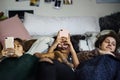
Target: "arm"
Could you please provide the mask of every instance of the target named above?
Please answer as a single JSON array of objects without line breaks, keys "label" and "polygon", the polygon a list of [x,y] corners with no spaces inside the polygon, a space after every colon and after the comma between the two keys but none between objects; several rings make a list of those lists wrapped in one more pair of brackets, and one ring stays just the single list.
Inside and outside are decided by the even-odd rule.
[{"label": "arm", "polygon": [[66,64],[72,68],[74,68],[74,65],[67,60],[68,55],[67,57],[67,55],[62,53],[58,51],[55,51],[54,53],[56,58],[59,59],[57,60]]},{"label": "arm", "polygon": [[67,41],[70,46],[70,51],[72,56],[74,68],[76,68],[78,66],[79,62],[77,55],[74,49],[70,39],[70,34],[67,40]]},{"label": "arm", "polygon": [[111,54],[109,55],[115,56],[114,53],[113,53],[109,51],[104,51],[99,49],[99,53],[102,55],[107,54]]},{"label": "arm", "polygon": [[48,52],[49,53],[53,52],[56,48],[59,43],[60,43],[61,39],[60,38],[60,34],[59,33],[61,32],[58,32],[56,40],[54,42],[49,49]]}]

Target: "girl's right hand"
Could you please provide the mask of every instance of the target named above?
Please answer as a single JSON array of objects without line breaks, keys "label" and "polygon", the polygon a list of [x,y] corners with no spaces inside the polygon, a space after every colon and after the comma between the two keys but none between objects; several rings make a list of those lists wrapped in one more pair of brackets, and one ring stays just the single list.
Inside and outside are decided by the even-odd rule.
[{"label": "girl's right hand", "polygon": [[2,55],[2,56],[6,56],[9,57],[13,55],[14,55],[15,51],[13,48],[6,48],[8,49],[4,49],[1,51]]}]

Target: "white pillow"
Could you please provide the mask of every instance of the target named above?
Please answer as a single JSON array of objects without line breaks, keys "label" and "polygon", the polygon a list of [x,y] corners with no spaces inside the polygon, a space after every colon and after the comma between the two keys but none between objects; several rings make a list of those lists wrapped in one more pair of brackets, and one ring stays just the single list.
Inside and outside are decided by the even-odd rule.
[{"label": "white pillow", "polygon": [[37,39],[38,40],[34,42],[34,43],[31,47],[26,53],[33,55],[33,54],[37,52],[42,53],[48,52],[47,51],[50,45],[51,46],[53,44],[54,38],[50,37],[40,37]]},{"label": "white pillow", "polygon": [[91,32],[99,32],[100,30],[100,28],[98,22],[98,18],[94,17],[90,16],[92,17],[86,17],[88,16],[84,17],[52,17],[40,16],[28,13],[25,13],[24,21],[24,25],[28,31],[31,35],[56,35],[57,32],[61,29],[65,29],[69,30],[71,34],[82,34],[88,31]]},{"label": "white pillow", "polygon": [[85,38],[85,40],[80,40],[79,45],[79,50],[91,50],[95,49],[95,42],[97,39],[97,37],[95,36],[97,36],[99,32],[91,32],[86,34],[90,35],[90,36]]}]

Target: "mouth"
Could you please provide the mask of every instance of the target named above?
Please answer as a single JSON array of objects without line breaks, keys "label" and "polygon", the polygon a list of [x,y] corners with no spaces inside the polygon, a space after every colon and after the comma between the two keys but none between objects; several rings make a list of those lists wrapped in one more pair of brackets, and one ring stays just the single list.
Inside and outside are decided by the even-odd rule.
[{"label": "mouth", "polygon": [[107,49],[112,50],[112,48],[108,46],[107,48],[106,46]]},{"label": "mouth", "polygon": [[58,48],[64,50],[69,48],[69,45],[58,45]]}]

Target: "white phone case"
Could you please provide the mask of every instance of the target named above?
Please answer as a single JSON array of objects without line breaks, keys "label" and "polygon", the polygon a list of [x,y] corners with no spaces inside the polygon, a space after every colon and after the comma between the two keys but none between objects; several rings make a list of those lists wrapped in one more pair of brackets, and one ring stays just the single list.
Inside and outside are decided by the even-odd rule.
[{"label": "white phone case", "polygon": [[14,48],[14,37],[7,37],[5,40],[5,46],[6,50],[8,48]]}]

